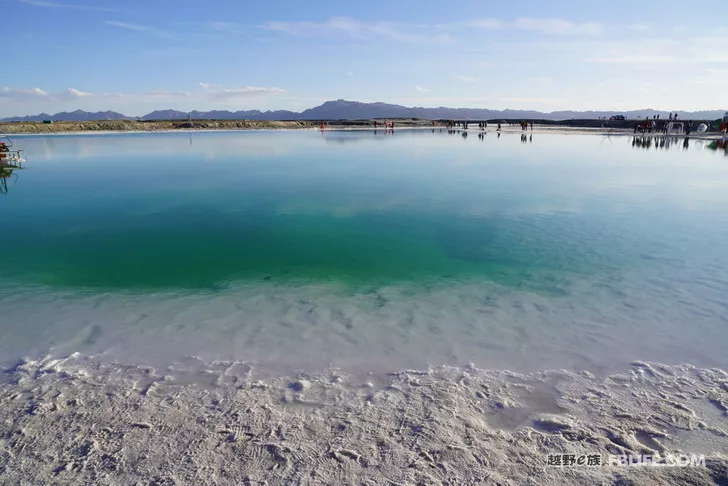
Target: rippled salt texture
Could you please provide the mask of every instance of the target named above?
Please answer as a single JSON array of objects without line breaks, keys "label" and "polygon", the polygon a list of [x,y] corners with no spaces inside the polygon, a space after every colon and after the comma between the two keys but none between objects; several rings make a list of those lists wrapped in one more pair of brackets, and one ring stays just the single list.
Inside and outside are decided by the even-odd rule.
[{"label": "rippled salt texture", "polygon": [[29,163],[1,202],[4,254],[0,275],[0,360],[7,363],[21,356],[65,355],[79,350],[130,363],[163,364],[186,356],[253,361],[280,370],[334,365],[363,371],[462,363],[521,370],[552,368],[611,368],[636,359],[726,367],[728,338],[728,162],[695,141],[648,149],[633,145],[631,137],[537,135],[525,143],[517,136],[487,134],[485,140],[430,130],[395,132],[269,132],[18,137],[17,144],[26,150]]}]

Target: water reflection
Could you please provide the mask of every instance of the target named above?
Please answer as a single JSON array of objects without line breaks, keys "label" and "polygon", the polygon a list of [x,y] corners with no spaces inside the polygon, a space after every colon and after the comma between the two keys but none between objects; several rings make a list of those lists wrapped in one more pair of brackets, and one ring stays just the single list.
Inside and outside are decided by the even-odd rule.
[{"label": "water reflection", "polygon": [[652,149],[669,150],[672,148],[681,148],[686,151],[690,145],[690,137],[684,137],[684,138],[665,136],[660,137],[646,136],[634,136],[631,143],[633,148],[638,148],[647,150]]},{"label": "water reflection", "polygon": [[728,157],[728,140],[714,140],[706,145],[706,148],[715,152],[723,151],[724,155]]},{"label": "water reflection", "polygon": [[8,181],[14,174],[17,181],[17,173],[14,173],[14,171],[22,169],[22,163],[18,162],[16,163],[7,161],[3,159],[0,159],[0,194],[6,195],[8,192]]}]

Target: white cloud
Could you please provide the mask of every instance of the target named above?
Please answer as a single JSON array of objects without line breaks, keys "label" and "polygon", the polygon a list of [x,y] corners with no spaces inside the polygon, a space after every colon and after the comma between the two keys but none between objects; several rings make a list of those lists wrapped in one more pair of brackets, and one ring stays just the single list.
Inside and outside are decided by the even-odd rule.
[{"label": "white cloud", "polygon": [[146,33],[153,35],[160,38],[171,39],[177,37],[173,33],[160,29],[153,27],[123,22],[115,21],[105,21],[105,24],[113,26],[132,31]]},{"label": "white cloud", "polygon": [[488,19],[481,19],[472,21],[467,24],[471,27],[486,29],[499,29],[504,27],[504,23],[497,19],[490,18]]},{"label": "white cloud", "polygon": [[[345,38],[358,41],[374,41],[378,40],[428,44],[440,44],[451,43],[455,41],[454,35],[465,30],[481,30],[504,29],[526,30],[546,35],[571,36],[598,36],[602,34],[602,25],[594,22],[578,23],[563,19],[545,18],[518,18],[510,22],[492,18],[487,18],[430,25],[426,24],[413,24],[384,21],[363,21],[347,17],[334,17],[322,22],[291,22],[273,21],[265,23],[261,27],[268,30],[300,37]],[[211,27],[218,31],[231,30],[230,25],[223,23],[217,23]]]},{"label": "white cloud", "polygon": [[529,82],[539,84],[548,83],[552,81],[552,78],[551,78],[547,76],[535,76],[529,78]]},{"label": "white cloud", "polygon": [[597,36],[601,35],[603,29],[601,24],[594,22],[575,23],[568,20],[555,18],[518,18],[512,21],[507,21],[491,18],[477,19],[465,22],[458,22],[450,24],[443,24],[439,26],[440,28],[453,29],[460,29],[464,28],[477,29],[508,29],[525,30],[537,32],[548,35],[566,35],[589,36]]},{"label": "white cloud", "polygon": [[0,97],[8,99],[21,100],[43,99],[53,101],[72,100],[95,96],[91,93],[81,91],[73,88],[69,88],[60,92],[51,92],[38,88],[14,88],[4,87],[0,89]]},{"label": "white cloud", "polygon": [[593,22],[579,23],[574,23],[570,21],[562,19],[547,19],[525,18],[517,18],[513,25],[514,28],[519,29],[539,32],[544,34],[553,35],[568,35],[599,36],[602,32],[602,25]]},{"label": "white cloud", "polygon": [[[227,87],[205,83],[199,83],[201,88],[194,92],[184,91],[157,90],[135,93],[91,93],[72,88],[54,92],[46,91],[40,88],[20,88],[0,87],[0,103],[7,110],[22,110],[24,106],[30,112],[40,109],[44,111],[81,108],[94,111],[112,109],[124,111],[128,105],[149,105],[158,110],[161,104],[176,106],[193,103],[203,109],[210,109],[212,105],[225,105],[241,99],[260,104],[265,102],[267,95],[278,95],[287,91],[276,87]],[[228,104],[225,108],[235,108]]]},{"label": "white cloud", "polygon": [[327,37],[334,38],[342,36],[351,40],[364,41],[374,41],[379,40],[411,43],[434,44],[450,43],[453,39],[449,35],[432,32],[432,27],[424,25],[406,24],[385,21],[367,22],[345,17],[334,17],[324,22],[268,22],[262,25],[263,29],[304,37]]},{"label": "white cloud", "polygon": [[287,92],[283,89],[275,87],[260,87],[246,86],[248,87],[234,88],[224,88],[215,93],[214,96],[220,98],[228,98],[240,96],[258,95],[265,94],[274,94],[283,93]]},{"label": "white cloud", "polygon": [[455,80],[468,83],[472,83],[476,81],[475,77],[464,75],[458,75],[453,77]]},{"label": "white cloud", "polygon": [[350,77],[354,76],[354,73],[350,71],[345,73],[346,75],[346,76]]},{"label": "white cloud", "polygon": [[193,96],[193,93],[184,91],[179,92],[175,91],[161,90],[154,90],[138,95],[133,95],[121,93],[116,94],[116,96],[128,97],[129,96],[138,96],[156,98],[188,98]]},{"label": "white cloud", "polygon": [[498,19],[492,18],[485,18],[481,19],[478,19],[460,22],[454,22],[436,25],[435,27],[441,30],[451,30],[474,29],[501,29],[507,27],[506,23]]},{"label": "white cloud", "polygon": [[530,97],[506,97],[500,98],[497,101],[509,103],[526,103],[530,104],[551,105],[567,106],[568,100],[560,98],[552,98]]},{"label": "white cloud", "polygon": [[714,47],[728,44],[728,36],[708,36],[682,39],[666,37],[643,38],[633,42],[619,41],[587,43],[580,43],[586,55],[585,60],[592,63],[631,65],[635,67],[648,68],[666,64],[679,64],[691,65],[690,69],[694,69],[701,64],[721,64],[728,63],[728,54]]},{"label": "white cloud", "polygon": [[675,63],[679,61],[677,58],[665,55],[648,55],[650,54],[643,55],[638,54],[634,55],[613,56],[589,58],[586,60],[593,63],[616,64],[638,64],[642,65],[651,64],[658,64]]},{"label": "white cloud", "polygon": [[427,92],[430,90],[419,85],[418,85],[414,87],[418,92],[423,93]]},{"label": "white cloud", "polygon": [[223,86],[200,82],[199,84],[208,94],[217,99],[225,99],[245,96],[249,96],[286,93],[286,90],[276,87],[258,87],[254,86],[236,87],[225,87]]},{"label": "white cloud", "polygon": [[651,26],[649,24],[641,23],[634,23],[636,24],[631,24],[629,27],[630,30],[633,30],[639,32],[646,32],[650,30],[651,30]]},{"label": "white cloud", "polygon": [[6,86],[0,89],[0,97],[5,98],[18,98],[22,99],[33,98],[47,98],[51,94],[39,88],[11,88]]},{"label": "white cloud", "polygon": [[85,97],[94,96],[93,94],[74,89],[75,88],[69,88],[65,91],[67,96],[75,99],[76,98],[81,98]]}]

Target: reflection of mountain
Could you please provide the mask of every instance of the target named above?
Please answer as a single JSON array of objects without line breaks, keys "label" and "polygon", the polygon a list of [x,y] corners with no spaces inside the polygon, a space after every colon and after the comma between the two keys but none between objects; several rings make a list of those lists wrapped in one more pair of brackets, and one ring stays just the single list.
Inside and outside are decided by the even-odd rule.
[{"label": "reflection of mountain", "polygon": [[275,138],[273,133],[241,132],[234,135],[219,133],[202,132],[193,134],[185,133],[165,133],[143,134],[125,133],[119,134],[71,136],[64,135],[41,137],[28,137],[23,143],[27,153],[33,153],[34,158],[44,158],[48,160],[60,157],[67,157],[75,159],[83,159],[109,157],[116,157],[122,152],[130,157],[139,155],[161,157],[198,155],[207,160],[220,156],[238,155],[249,156],[272,156],[287,153],[291,150]]}]

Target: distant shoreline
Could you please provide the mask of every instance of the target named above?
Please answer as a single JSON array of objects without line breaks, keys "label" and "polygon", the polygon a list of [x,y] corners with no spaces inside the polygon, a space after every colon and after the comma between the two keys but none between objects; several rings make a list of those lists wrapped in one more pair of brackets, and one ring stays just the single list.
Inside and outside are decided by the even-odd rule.
[{"label": "distant shoreline", "polygon": [[[65,121],[52,123],[34,122],[10,122],[0,123],[0,134],[13,135],[79,135],[125,133],[187,133],[221,131],[286,130],[319,130],[324,122],[326,130],[384,130],[381,121],[369,120],[288,121],[220,120],[195,120],[191,122],[179,120],[155,121],[85,121],[81,122]],[[566,120],[562,121],[542,120],[533,120],[534,128],[526,131],[522,131],[517,120],[506,120],[501,125],[501,133],[574,134],[609,136],[624,136],[635,135],[634,128],[635,120],[614,121],[596,120]],[[448,129],[448,122],[443,120],[434,121],[418,119],[393,119],[395,129]],[[693,131],[690,138],[711,140],[724,138],[720,132],[705,132],[701,133]],[[485,132],[490,133],[495,132],[498,121],[489,120]],[[477,122],[471,122],[467,132],[481,132]],[[637,133],[641,136],[664,136],[662,133],[645,134]],[[668,136],[686,136],[672,134]],[[693,120],[694,124],[702,122]],[[459,132],[464,129],[456,128]]]}]

